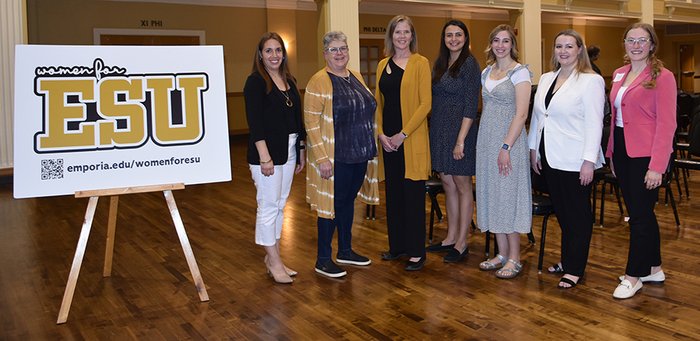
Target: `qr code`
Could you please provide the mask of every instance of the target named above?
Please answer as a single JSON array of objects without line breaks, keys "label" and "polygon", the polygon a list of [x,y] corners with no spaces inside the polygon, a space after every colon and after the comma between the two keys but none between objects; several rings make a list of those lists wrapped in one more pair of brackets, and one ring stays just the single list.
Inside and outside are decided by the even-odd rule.
[{"label": "qr code", "polygon": [[63,179],[63,159],[46,159],[41,161],[41,180],[59,179]]}]

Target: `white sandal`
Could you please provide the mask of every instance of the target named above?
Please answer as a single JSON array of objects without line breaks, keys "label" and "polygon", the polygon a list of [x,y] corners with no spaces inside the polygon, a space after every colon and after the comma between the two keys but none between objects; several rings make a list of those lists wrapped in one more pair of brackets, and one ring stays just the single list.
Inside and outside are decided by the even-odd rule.
[{"label": "white sandal", "polygon": [[[494,270],[502,268],[506,263],[507,261],[505,257],[499,254],[497,254],[497,256],[490,260],[482,262],[479,264],[479,268],[486,271],[490,270]],[[499,261],[499,263],[493,263],[490,261],[497,258]]]},{"label": "white sandal", "polygon": [[497,271],[496,272],[496,277],[503,279],[510,279],[514,278],[521,272],[522,268],[522,263],[516,261],[512,259],[508,259],[508,262],[513,264],[515,266],[512,268],[508,269],[502,268]]}]

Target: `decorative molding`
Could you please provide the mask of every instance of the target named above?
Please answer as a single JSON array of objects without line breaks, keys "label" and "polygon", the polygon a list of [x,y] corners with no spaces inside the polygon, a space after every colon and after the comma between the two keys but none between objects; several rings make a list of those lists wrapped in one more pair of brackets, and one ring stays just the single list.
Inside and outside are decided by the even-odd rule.
[{"label": "decorative molding", "polygon": [[685,23],[700,24],[700,14],[697,16],[675,15],[673,17],[669,17],[669,15],[665,14],[655,14],[653,19],[657,22],[678,23]]},{"label": "decorative molding", "polygon": [[628,0],[586,0],[585,3],[598,2],[609,4],[612,2],[616,2],[618,4],[617,9],[614,10],[603,8],[578,6],[576,0],[565,0],[564,5],[554,4],[542,4],[541,8],[543,12],[558,13],[565,13],[585,17],[589,20],[605,20],[604,17],[620,19],[620,18],[633,19],[637,19],[641,18],[642,12],[634,12],[627,10],[627,6]]},{"label": "decorative molding", "polygon": [[200,45],[206,45],[206,32],[202,30],[171,30],[149,29],[123,29],[101,28],[93,28],[93,45],[100,45],[100,37],[103,35],[125,35],[138,36],[142,35],[157,36],[198,36],[199,38]]},{"label": "decorative molding", "polygon": [[433,17],[446,18],[457,17],[467,19],[479,18],[481,20],[508,21],[509,17],[508,10],[513,9],[522,10],[522,2],[490,0],[430,0],[426,1],[422,0],[409,0],[405,1],[389,0],[365,0],[360,3],[360,14],[397,15],[397,8],[401,8],[401,13],[410,16]]},{"label": "decorative molding", "polygon": [[[677,0],[665,0],[664,5],[667,11],[667,17],[663,19],[674,21],[689,22],[695,23],[700,22],[700,7],[700,3],[693,2],[689,2]],[[681,16],[677,18],[674,18],[674,14],[677,8],[688,10],[695,12],[698,15],[688,16]],[[660,16],[655,15],[655,19]]]},{"label": "decorative molding", "polygon": [[104,0],[107,1],[130,2],[145,2],[187,5],[210,6],[232,7],[253,8],[287,9],[296,10],[316,11],[317,7],[314,0]]}]

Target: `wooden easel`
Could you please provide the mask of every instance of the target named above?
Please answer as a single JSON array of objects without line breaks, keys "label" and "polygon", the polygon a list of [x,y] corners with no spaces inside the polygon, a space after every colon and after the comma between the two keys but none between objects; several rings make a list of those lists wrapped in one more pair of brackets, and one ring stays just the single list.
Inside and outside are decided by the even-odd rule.
[{"label": "wooden easel", "polygon": [[209,298],[193,253],[171,190],[185,189],[184,183],[178,184],[172,184],[132,187],[75,192],[75,198],[90,197],[86,213],[63,298],[58,317],[57,324],[64,324],[67,320],[88,239],[98,200],[100,196],[110,196],[110,205],[103,272],[103,277],[109,277],[111,273],[117,216],[118,200],[118,195],[141,193],[159,191],[163,191],[171,215],[201,302],[209,301]]}]

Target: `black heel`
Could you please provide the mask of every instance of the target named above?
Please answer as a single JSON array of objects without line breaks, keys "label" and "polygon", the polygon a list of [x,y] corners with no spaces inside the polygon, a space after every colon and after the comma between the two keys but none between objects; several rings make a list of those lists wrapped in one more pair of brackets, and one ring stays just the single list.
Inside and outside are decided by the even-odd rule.
[{"label": "black heel", "polygon": [[[584,282],[584,277],[580,276],[576,282],[570,279],[565,277],[561,277],[559,283],[557,287],[560,289],[571,289],[575,287],[579,284],[583,284]],[[571,286],[567,287],[561,286],[562,283],[568,284]]]}]

